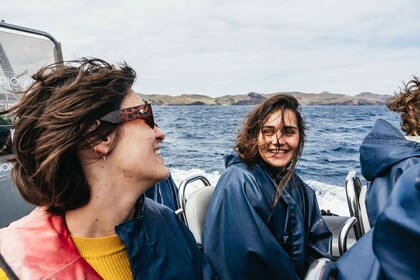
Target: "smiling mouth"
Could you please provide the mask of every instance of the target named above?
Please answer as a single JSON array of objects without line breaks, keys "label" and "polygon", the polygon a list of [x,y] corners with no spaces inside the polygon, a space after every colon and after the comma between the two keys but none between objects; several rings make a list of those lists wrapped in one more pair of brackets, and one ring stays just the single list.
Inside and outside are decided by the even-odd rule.
[{"label": "smiling mouth", "polygon": [[160,148],[158,148],[154,150],[155,154],[156,155],[160,157],[161,157],[161,153]]},{"label": "smiling mouth", "polygon": [[283,154],[284,154],[288,152],[287,150],[281,149],[272,149],[268,150],[269,152],[275,154],[275,155],[280,154],[278,155]]}]

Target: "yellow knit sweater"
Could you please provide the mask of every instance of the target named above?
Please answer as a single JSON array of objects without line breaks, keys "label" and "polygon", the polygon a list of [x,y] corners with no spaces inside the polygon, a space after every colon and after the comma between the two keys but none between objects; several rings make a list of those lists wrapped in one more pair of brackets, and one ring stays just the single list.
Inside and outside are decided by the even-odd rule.
[{"label": "yellow knit sweater", "polygon": [[132,279],[132,272],[131,272],[128,254],[123,242],[116,234],[111,236],[96,238],[85,238],[72,236],[73,241],[81,256],[105,279]]},{"label": "yellow knit sweater", "polygon": [[8,280],[9,279],[3,269],[0,268],[0,280]]}]

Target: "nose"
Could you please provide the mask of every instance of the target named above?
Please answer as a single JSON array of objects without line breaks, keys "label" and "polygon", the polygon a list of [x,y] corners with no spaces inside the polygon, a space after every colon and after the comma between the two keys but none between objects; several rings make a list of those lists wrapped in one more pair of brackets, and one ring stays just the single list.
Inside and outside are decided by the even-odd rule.
[{"label": "nose", "polygon": [[162,142],[163,140],[164,142],[165,136],[165,135],[163,131],[157,126],[155,125],[154,129],[156,137],[156,139]]},{"label": "nose", "polygon": [[275,145],[283,145],[285,144],[285,140],[282,133],[279,131],[278,131],[273,135],[272,139],[272,143]]}]

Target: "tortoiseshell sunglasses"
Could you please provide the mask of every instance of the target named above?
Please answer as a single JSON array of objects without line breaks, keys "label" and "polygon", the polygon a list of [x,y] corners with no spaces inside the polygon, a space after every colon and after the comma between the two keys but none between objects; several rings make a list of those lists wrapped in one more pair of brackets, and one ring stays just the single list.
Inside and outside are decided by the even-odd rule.
[{"label": "tortoiseshell sunglasses", "polygon": [[145,102],[145,104],[113,111],[110,112],[99,119],[102,121],[114,124],[118,124],[129,121],[139,119],[143,119],[146,123],[148,125],[154,130],[155,124],[151,104]]}]

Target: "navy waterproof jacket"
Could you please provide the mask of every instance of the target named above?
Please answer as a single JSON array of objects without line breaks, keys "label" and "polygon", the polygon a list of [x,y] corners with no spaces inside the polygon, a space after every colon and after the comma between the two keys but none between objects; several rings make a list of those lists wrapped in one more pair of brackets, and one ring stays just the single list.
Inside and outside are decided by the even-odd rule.
[{"label": "navy waterproof jacket", "polygon": [[191,232],[172,210],[147,198],[139,200],[137,209],[136,218],[126,222],[116,227],[116,232],[123,241],[128,251],[131,268],[134,273],[134,279],[160,280],[167,279],[188,279],[192,280],[201,279],[212,279],[213,273],[211,268],[205,257],[199,249]]},{"label": "navy waterproof jacket", "polygon": [[359,280],[391,280],[420,279],[420,165],[414,165],[404,171],[399,177],[394,186],[386,206],[382,212],[377,218],[375,227],[366,234],[347,252],[341,257],[337,263],[337,279],[344,280],[356,279]]},{"label": "navy waterproof jacket", "polygon": [[320,213],[314,191],[301,180],[297,175],[293,176],[276,207],[272,208],[275,198],[277,182],[281,179],[278,173],[265,164],[249,165],[241,161],[238,156],[231,154],[225,157],[226,171],[221,175],[209,206],[205,223],[203,238],[204,252],[215,271],[219,279],[297,279],[304,276],[308,267],[314,259],[322,257],[330,258],[331,246],[331,235]]},{"label": "navy waterproof jacket", "polygon": [[155,201],[168,207],[174,211],[178,210],[180,208],[180,204],[178,198],[178,189],[170,173],[169,177],[159,182],[145,192],[145,196]]},{"label": "navy waterproof jacket", "polygon": [[417,166],[420,170],[420,143],[407,140],[399,130],[384,120],[380,119],[375,122],[371,131],[364,140],[360,148],[360,161],[362,174],[371,184],[366,193],[366,204],[369,220],[371,227],[375,225],[378,215],[383,212],[394,186],[402,174],[410,167]]},{"label": "navy waterproof jacket", "polygon": [[362,172],[366,179],[374,182],[368,189],[369,198],[365,201],[369,214],[370,221],[375,226],[366,234],[347,252],[340,258],[336,265],[338,279],[376,280],[381,279],[420,279],[420,143],[406,140],[402,134],[394,127],[384,120],[377,120],[372,130],[367,136],[360,149],[361,157]]}]

